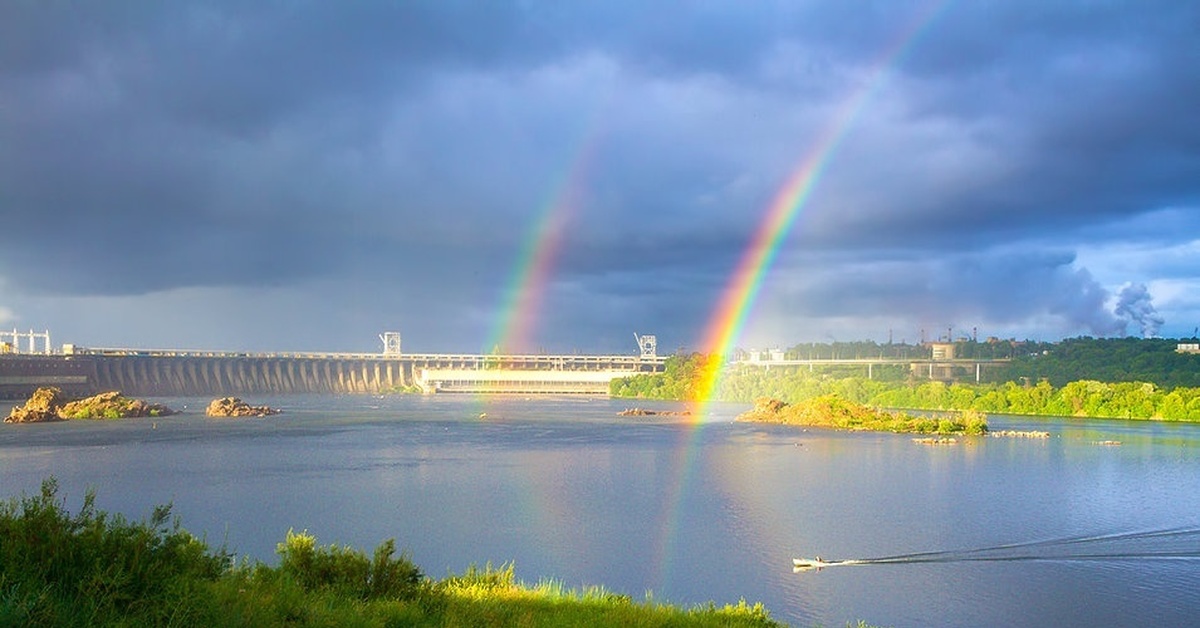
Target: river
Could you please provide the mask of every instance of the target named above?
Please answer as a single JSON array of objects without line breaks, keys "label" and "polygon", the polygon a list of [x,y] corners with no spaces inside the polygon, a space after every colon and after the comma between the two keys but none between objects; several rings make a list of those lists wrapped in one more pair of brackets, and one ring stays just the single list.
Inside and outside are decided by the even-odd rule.
[{"label": "river", "polygon": [[[831,432],[731,421],[747,405],[717,405],[710,420],[698,425],[679,417],[619,417],[627,400],[388,396],[293,396],[247,400],[283,408],[284,415],[251,419],[213,419],[202,416],[208,399],[157,399],[185,413],[165,418],[0,426],[0,497],[36,492],[43,478],[56,476],[69,509],[76,511],[87,488],[95,488],[99,508],[141,520],[158,504],[170,503],[186,529],[253,559],[275,562],[275,546],[289,529],[308,530],[323,544],[351,544],[368,552],[391,537],[435,579],[476,564],[513,562],[520,580],[554,579],[572,587],[598,584],[640,600],[647,595],[675,604],[763,602],[773,617],[796,626],[836,626],[860,620],[887,626],[1190,625],[1200,612],[1200,425],[990,416],[991,428],[1050,431],[1051,439],[977,438],[939,446],[917,444],[909,435]],[[882,564],[835,566],[816,572],[793,573],[791,558],[864,559],[952,551]],[[642,402],[641,407],[676,409],[673,404]]]}]

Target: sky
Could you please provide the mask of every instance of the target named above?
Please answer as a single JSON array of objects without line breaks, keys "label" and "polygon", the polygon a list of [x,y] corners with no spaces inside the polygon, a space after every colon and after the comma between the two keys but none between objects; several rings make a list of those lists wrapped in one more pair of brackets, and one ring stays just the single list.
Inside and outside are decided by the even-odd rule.
[{"label": "sky", "polygon": [[904,341],[966,336],[1046,340],[1085,335],[1191,337],[1200,318],[1200,3],[1173,1],[661,1],[143,2],[9,0],[0,7],[0,327],[51,331],[53,345],[255,351],[380,351],[380,332],[399,331],[405,352],[635,353],[634,333],[657,335],[659,352],[702,350],[707,327],[779,192],[805,163],[820,163],[760,277],[734,345],[753,349],[846,340]]}]

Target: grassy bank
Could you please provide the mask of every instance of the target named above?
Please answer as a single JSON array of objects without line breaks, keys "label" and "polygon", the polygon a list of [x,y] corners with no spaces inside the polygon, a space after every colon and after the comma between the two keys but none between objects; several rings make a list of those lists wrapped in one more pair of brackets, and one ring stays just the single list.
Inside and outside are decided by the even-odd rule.
[{"label": "grassy bank", "polygon": [[73,516],[57,494],[57,483],[51,479],[43,483],[39,494],[0,502],[0,626],[539,626],[635,625],[640,626],[778,626],[761,604],[705,605],[686,609],[648,599],[640,601],[599,588],[570,589],[551,581],[528,586],[515,579],[512,565],[475,567],[440,580],[427,579],[406,554],[396,555],[393,541],[383,542],[370,557],[350,547],[320,546],[310,534],[290,533],[278,547],[279,566],[273,567],[249,560],[235,565],[225,548],[212,548],[182,528],[167,506],[156,508],[148,520],[134,522],[96,510],[92,492]]}]

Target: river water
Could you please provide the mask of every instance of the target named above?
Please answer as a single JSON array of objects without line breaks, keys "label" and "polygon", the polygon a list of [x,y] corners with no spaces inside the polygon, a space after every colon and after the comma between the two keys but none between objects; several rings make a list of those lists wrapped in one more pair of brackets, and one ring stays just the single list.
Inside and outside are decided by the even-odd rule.
[{"label": "river water", "polygon": [[[54,476],[72,513],[92,486],[100,508],[141,520],[157,505],[170,502],[186,529],[246,556],[273,564],[275,547],[290,528],[312,532],[321,544],[350,544],[369,552],[382,540],[394,537],[426,574],[438,578],[476,564],[513,562],[520,580],[554,579],[572,587],[600,584],[616,592],[680,604],[763,602],[773,617],[797,626],[835,626],[858,620],[889,626],[1069,626],[1191,625],[1200,614],[1200,425],[990,416],[991,429],[1046,430],[1051,439],[977,438],[939,446],[918,444],[908,435],[834,432],[732,422],[742,405],[718,406],[700,426],[678,417],[619,417],[626,400],[389,396],[296,396],[250,399],[285,409],[285,414],[261,419],[212,419],[202,416],[207,399],[157,399],[185,413],[167,418],[0,426],[0,497],[36,492],[43,478]],[[794,574],[791,558],[865,559],[925,552],[952,553]],[[644,408],[675,409],[671,404],[640,403]]]}]

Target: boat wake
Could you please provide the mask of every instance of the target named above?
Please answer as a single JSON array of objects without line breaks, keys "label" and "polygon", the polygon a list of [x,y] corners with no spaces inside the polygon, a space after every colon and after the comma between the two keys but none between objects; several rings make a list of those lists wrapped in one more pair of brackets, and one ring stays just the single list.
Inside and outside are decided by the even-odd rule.
[{"label": "boat wake", "polygon": [[794,572],[817,571],[828,567],[854,565],[924,563],[1032,561],[1095,561],[1128,562],[1148,560],[1200,560],[1200,527],[1180,527],[1167,529],[1087,535],[1000,545],[972,549],[920,552],[869,558],[831,560],[799,558],[792,559]]}]

